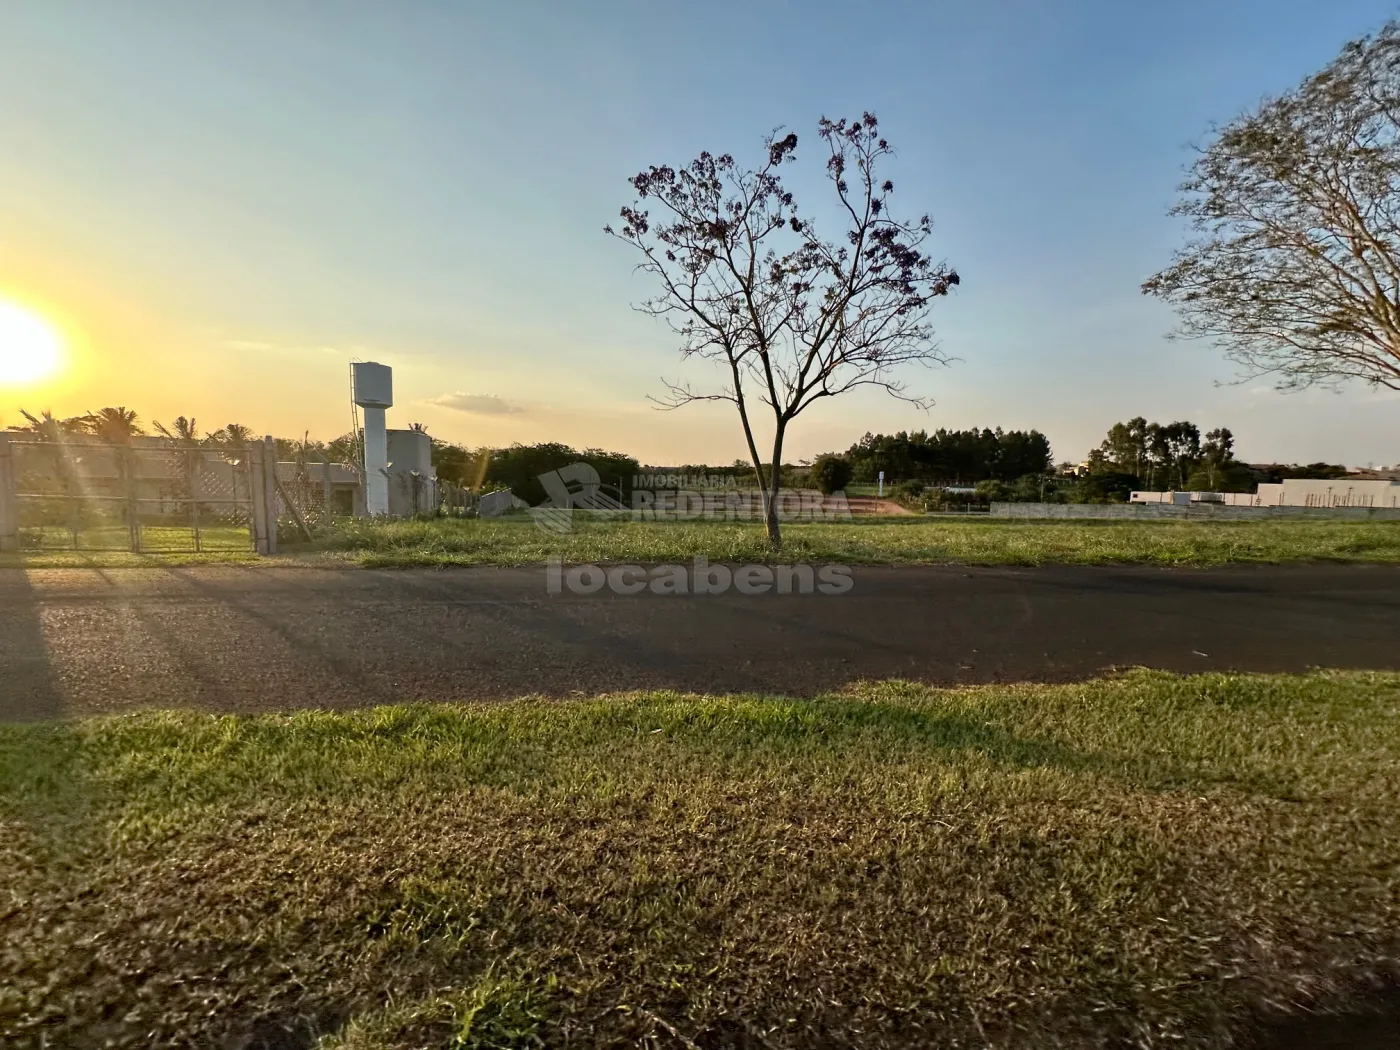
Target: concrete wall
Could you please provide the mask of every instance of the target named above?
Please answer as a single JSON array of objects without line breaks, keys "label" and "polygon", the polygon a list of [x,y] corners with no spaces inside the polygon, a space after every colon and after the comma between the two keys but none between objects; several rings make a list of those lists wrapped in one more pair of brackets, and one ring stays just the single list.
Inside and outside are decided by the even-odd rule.
[{"label": "concrete wall", "polygon": [[992,502],[990,515],[997,518],[1022,519],[1204,520],[1253,521],[1288,519],[1299,520],[1400,520],[1400,508],[1263,506],[1251,507],[1198,504],[1183,506],[1168,504],[1061,504]]},{"label": "concrete wall", "polygon": [[431,457],[431,439],[426,433],[419,431],[389,429],[387,433],[387,445],[392,472],[416,470],[423,476],[432,472]]},{"label": "concrete wall", "polygon": [[431,440],[425,432],[411,430],[390,430],[386,432],[389,461],[388,512],[392,517],[405,517],[432,510],[436,503],[436,475],[431,463]]},{"label": "concrete wall", "polygon": [[1224,493],[1197,491],[1167,491],[1163,492],[1151,491],[1132,491],[1130,495],[1129,503],[1187,505],[1204,502],[1218,505],[1251,507],[1264,505],[1256,494],[1248,493]]}]

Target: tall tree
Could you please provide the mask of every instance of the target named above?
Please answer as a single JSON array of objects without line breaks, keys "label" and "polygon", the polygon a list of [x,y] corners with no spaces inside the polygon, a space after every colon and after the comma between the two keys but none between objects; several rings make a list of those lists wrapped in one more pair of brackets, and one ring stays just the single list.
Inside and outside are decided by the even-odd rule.
[{"label": "tall tree", "polygon": [[1091,457],[1091,462],[1102,462],[1113,465],[1118,471],[1132,474],[1141,479],[1146,479],[1150,470],[1151,444],[1155,435],[1144,417],[1135,417],[1124,423],[1118,423],[1112,426],[1100,448],[1100,458]]},{"label": "tall tree", "polygon": [[1250,376],[1272,376],[1284,390],[1356,379],[1400,391],[1400,23],[1391,21],[1377,33],[1348,44],[1331,64],[1292,90],[1219,129],[1194,162],[1172,214],[1186,217],[1195,236],[1164,270],[1144,282],[1143,291],[1175,304],[1180,314],[1179,335],[1213,339]]},{"label": "tall tree", "polygon": [[[1201,461],[1202,451],[1199,428],[1188,420],[1166,424],[1150,423],[1142,417],[1135,417],[1124,423],[1118,423],[1111,427],[1101,445],[1089,454],[1090,470],[1094,473],[1110,472],[1135,476],[1147,489],[1157,489],[1164,485],[1181,490]],[[1211,435],[1229,435],[1229,430],[1215,431]]]},{"label": "tall tree", "polygon": [[[680,340],[683,359],[697,358],[719,366],[720,386],[699,393],[686,384],[668,384],[667,408],[707,399],[734,403],[763,495],[767,535],[776,547],[781,541],[776,502],[785,437],[792,421],[815,401],[872,385],[911,402],[895,371],[902,365],[944,363],[927,320],[929,304],[959,282],[959,274],[923,253],[932,228],[928,215],[906,222],[888,211],[894,184],[877,172],[893,151],[871,113],[855,120],[821,118],[817,134],[826,148],[826,177],[834,193],[834,212],[846,228],[837,242],[822,239],[812,218],[800,212],[780,170],[796,158],[797,134],[768,135],[758,168],[742,167],[731,155],[702,153],[686,167],[653,166],[630,180],[638,199],[621,210],[622,226],[612,233],[641,252],[640,269],[660,283],[661,291],[640,309],[668,321]],[[771,412],[771,454],[759,452],[758,405]]]}]

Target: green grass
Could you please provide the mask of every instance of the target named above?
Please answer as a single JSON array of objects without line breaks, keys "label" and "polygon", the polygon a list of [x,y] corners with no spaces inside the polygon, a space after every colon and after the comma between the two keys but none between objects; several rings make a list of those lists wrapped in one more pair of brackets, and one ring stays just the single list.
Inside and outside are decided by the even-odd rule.
[{"label": "green grass", "polygon": [[887,519],[846,523],[785,525],[781,556],[768,548],[760,525],[741,523],[651,523],[590,521],[577,514],[575,531],[561,536],[536,528],[530,520],[347,521],[311,548],[350,562],[372,567],[427,565],[513,565],[540,562],[555,554],[570,562],[673,562],[704,554],[715,562],[832,561],[854,564],[927,563],[1002,564],[1144,564],[1202,566],[1241,562],[1273,563],[1311,561],[1400,563],[1400,522],[1044,522]]},{"label": "green grass", "polygon": [[[450,519],[382,522],[343,520],[313,544],[283,542],[281,558],[263,564],[315,562],[372,567],[515,565],[538,563],[556,555],[571,563],[684,562],[697,555],[728,562],[831,561],[853,564],[975,564],[979,565],[1142,564],[1173,566],[1307,562],[1400,563],[1400,522],[1290,521],[1231,522],[1027,521],[873,518],[847,523],[785,525],[783,551],[774,554],[759,525],[749,523],[600,521],[577,514],[574,531],[560,536],[540,529],[526,516],[495,520]],[[259,561],[246,550],[172,551],[137,555],[119,551],[53,549],[0,555],[0,567],[132,567]]]},{"label": "green grass", "polygon": [[230,563],[256,560],[248,527],[209,525],[201,529],[200,550],[196,552],[194,530],[186,526],[143,526],[141,530],[143,554],[129,552],[130,533],[126,526],[91,526],[78,531],[76,548],[73,533],[60,525],[25,527],[21,532],[21,551],[0,554],[0,567],[27,567],[31,568],[171,566],[206,563]]},{"label": "green grass", "polygon": [[160,713],[0,730],[0,1045],[15,1046],[245,1045],[236,1038],[291,1029],[322,1050],[552,1046],[891,1046],[1228,1045],[1255,1011],[1325,1002],[1357,976],[1400,960],[1400,674],[1192,677],[1138,672],[1089,684],[942,690],[890,681],[811,701],[657,695],[242,717]]}]

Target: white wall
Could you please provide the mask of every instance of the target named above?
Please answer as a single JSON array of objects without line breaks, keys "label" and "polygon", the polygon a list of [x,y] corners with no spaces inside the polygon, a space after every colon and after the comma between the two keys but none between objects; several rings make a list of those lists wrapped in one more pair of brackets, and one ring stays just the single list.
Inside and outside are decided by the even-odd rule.
[{"label": "white wall", "polygon": [[1400,482],[1342,479],[1290,479],[1278,484],[1260,484],[1258,494],[1262,506],[1320,507],[1365,507],[1400,508]]}]

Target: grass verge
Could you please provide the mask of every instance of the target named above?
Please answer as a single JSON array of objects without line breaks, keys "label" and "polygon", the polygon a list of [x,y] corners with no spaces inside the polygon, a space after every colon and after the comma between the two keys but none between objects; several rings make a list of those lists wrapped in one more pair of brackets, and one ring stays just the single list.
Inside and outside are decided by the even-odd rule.
[{"label": "grass verge", "polygon": [[1400,959],[1400,674],[1193,677],[1137,672],[1088,684],[943,690],[889,681],[810,701],[644,694],[562,703],[389,707],[348,713],[239,717],[167,712],[0,730],[0,1042],[7,1046],[271,1045],[341,1050],[545,1046],[893,1046],[1230,1045],[1257,1010],[1316,1003]]},{"label": "grass verge", "polygon": [[[1309,561],[1400,563],[1400,522],[1100,522],[936,521],[890,518],[843,524],[796,524],[785,526],[781,561],[837,561],[848,564],[934,563],[1035,565],[1044,564],[1154,564],[1176,566],[1205,566],[1239,562],[1279,563]],[[777,560],[759,525],[742,523],[653,523],[589,521],[577,514],[575,531],[561,536],[542,531],[526,520],[349,521],[311,548],[366,567],[529,564],[558,554],[567,562],[684,562],[697,555],[728,562],[765,562]]]}]

